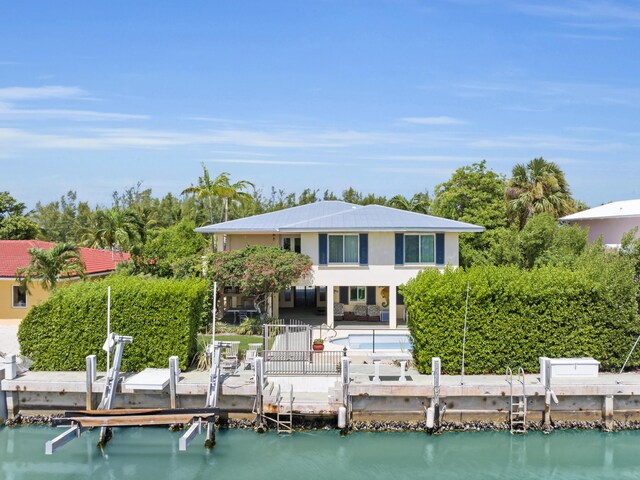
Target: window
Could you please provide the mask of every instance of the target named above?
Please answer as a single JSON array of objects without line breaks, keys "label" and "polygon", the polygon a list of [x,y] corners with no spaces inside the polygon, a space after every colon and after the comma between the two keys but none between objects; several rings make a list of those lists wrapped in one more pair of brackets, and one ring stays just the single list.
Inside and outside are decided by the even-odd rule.
[{"label": "window", "polygon": [[435,236],[432,234],[427,234],[425,235],[404,235],[404,263],[435,263]]},{"label": "window", "polygon": [[12,304],[13,308],[27,308],[27,294],[26,290],[21,289],[21,287],[16,285],[12,287]]},{"label": "window", "polygon": [[283,237],[282,240],[282,246],[283,250],[290,251],[297,253],[301,253],[301,237]]},{"label": "window", "polygon": [[349,295],[350,302],[366,302],[366,287],[362,286],[354,286],[350,287],[350,297]]},{"label": "window", "polygon": [[354,234],[350,235],[329,235],[329,256],[329,263],[359,263],[359,236]]}]

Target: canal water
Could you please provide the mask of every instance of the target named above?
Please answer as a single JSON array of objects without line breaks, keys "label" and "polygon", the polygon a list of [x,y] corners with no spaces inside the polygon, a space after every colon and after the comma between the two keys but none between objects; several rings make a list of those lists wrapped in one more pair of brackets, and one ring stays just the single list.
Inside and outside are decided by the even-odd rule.
[{"label": "canal water", "polygon": [[180,433],[171,433],[163,428],[116,429],[112,440],[103,452],[96,447],[98,431],[85,433],[50,456],[44,456],[44,444],[62,430],[45,427],[0,428],[0,478],[6,480],[137,479],[141,480],[184,479],[271,479],[275,480],[322,479],[340,480],[363,479],[471,479],[481,478],[504,479],[640,479],[640,432],[556,431],[549,435],[534,432],[521,436],[513,436],[506,432],[446,433],[435,437],[422,433],[356,433],[342,438],[336,431],[297,432],[290,436],[278,436],[274,433],[260,434],[243,430],[218,431],[216,447],[210,451],[203,449],[203,435],[185,452],[179,452],[177,446]]}]

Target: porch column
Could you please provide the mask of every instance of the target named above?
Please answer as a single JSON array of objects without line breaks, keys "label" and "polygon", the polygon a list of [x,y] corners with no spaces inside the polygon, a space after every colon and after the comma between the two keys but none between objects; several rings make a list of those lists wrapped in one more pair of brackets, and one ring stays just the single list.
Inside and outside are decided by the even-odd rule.
[{"label": "porch column", "polygon": [[397,328],[397,285],[390,285],[389,288],[389,328],[393,329]]},{"label": "porch column", "polygon": [[334,287],[331,285],[326,285],[326,319],[328,327],[334,328],[335,324],[334,319]]}]

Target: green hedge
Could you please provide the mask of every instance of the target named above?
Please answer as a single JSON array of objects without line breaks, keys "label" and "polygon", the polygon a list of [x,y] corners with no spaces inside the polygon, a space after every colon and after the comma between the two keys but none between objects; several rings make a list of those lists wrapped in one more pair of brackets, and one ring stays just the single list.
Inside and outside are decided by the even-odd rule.
[{"label": "green hedge", "polygon": [[106,353],[101,349],[106,337],[107,309],[107,287],[111,285],[111,331],[121,335],[131,335],[135,342],[125,345],[122,367],[126,371],[137,371],[147,367],[167,368],[170,355],[179,355],[181,368],[185,370],[196,351],[196,336],[207,288],[206,282],[199,280],[185,280],[147,279],[116,275],[102,281],[86,281],[58,288],[46,302],[33,308],[20,324],[18,335],[22,353],[34,361],[33,370],[85,370],[85,356],[92,354],[97,354],[99,370],[106,367]]},{"label": "green hedge", "polygon": [[[636,299],[637,287],[630,262],[613,255],[604,255],[577,268],[547,267],[524,270],[514,267],[475,267],[466,271],[449,269],[443,274],[433,270],[425,270],[401,289],[409,316],[408,325],[414,340],[414,358],[420,372],[430,372],[431,357],[441,357],[443,373],[460,374],[461,362],[466,290],[470,286],[465,357],[465,372],[470,374],[503,373],[507,367],[523,367],[528,372],[539,371],[538,357],[577,357],[590,356],[600,361],[602,370],[613,371],[620,369],[640,330]],[[640,366],[640,352],[635,352],[628,367]]]}]

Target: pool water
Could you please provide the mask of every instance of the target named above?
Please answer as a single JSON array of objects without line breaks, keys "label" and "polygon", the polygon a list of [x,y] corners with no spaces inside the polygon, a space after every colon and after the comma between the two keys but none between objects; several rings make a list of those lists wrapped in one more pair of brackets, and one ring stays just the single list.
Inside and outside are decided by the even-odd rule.
[{"label": "pool water", "polygon": [[608,433],[596,431],[555,431],[548,436],[536,431],[517,437],[506,432],[447,433],[435,436],[419,432],[405,433],[355,433],[342,437],[335,431],[308,431],[279,436],[272,432],[260,435],[250,430],[220,430],[217,435],[217,445],[210,452],[203,447],[204,436],[197,438],[186,453],[177,451],[180,432],[172,433],[165,428],[146,428],[116,429],[112,440],[103,451],[97,449],[98,430],[84,433],[50,456],[44,456],[44,443],[60,433],[60,429],[45,427],[0,428],[0,478],[10,480],[134,479],[138,480],[189,479],[269,479],[288,480],[333,478],[343,480],[424,478],[469,480],[478,478],[503,479],[640,479],[639,431]]},{"label": "pool water", "polygon": [[350,334],[346,337],[331,340],[332,344],[343,346],[356,350],[367,350],[372,351],[375,347],[375,351],[385,350],[408,351],[412,349],[411,337],[406,334],[375,334],[375,345],[374,344],[374,334]]}]

